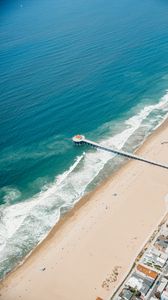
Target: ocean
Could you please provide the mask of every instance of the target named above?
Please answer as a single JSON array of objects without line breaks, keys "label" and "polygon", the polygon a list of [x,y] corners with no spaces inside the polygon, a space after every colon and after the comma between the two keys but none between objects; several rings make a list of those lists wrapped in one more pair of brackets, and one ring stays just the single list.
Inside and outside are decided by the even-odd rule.
[{"label": "ocean", "polygon": [[2,278],[11,270],[41,242],[63,214],[70,210],[79,199],[106,179],[126,161],[122,158],[87,146],[75,147],[70,139],[76,134],[83,134],[88,138],[106,145],[132,152],[139,147],[152,131],[162,123],[168,115],[168,2],[164,0],[58,0],[1,0],[0,5],[0,194],[0,278]]}]

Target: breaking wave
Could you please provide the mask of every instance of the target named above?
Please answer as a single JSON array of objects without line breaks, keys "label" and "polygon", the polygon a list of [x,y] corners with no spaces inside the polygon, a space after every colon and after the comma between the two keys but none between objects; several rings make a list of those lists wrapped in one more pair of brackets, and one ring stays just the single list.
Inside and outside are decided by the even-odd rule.
[{"label": "breaking wave", "polygon": [[[61,215],[73,207],[76,202],[85,194],[89,187],[109,162],[112,166],[115,156],[110,153],[97,150],[88,150],[80,156],[78,156],[70,168],[62,174],[56,177],[54,182],[46,187],[33,197],[24,202],[19,203],[15,203],[16,197],[20,197],[21,193],[16,187],[5,187],[4,205],[0,208],[0,216],[1,220],[0,227],[0,274],[2,278],[8,272],[41,241],[48,233],[54,225],[59,220]],[[114,123],[106,124],[109,131],[105,139],[98,141],[105,145],[116,147],[120,149],[130,147],[134,149],[158,126],[164,121],[168,114],[168,94],[166,94],[159,103],[153,105],[149,105],[137,111],[135,115],[128,119],[120,122],[119,128],[125,129],[119,132],[116,129],[116,133],[110,136],[110,129]]]}]

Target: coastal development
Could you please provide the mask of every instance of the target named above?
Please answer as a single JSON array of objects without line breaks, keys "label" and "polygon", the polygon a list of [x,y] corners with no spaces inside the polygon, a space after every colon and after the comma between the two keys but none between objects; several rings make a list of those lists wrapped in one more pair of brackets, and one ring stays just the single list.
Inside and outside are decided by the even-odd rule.
[{"label": "coastal development", "polygon": [[[48,299],[67,300],[94,300],[98,299],[109,300],[114,295],[115,299],[132,300],[156,297],[160,283],[166,286],[167,258],[167,250],[160,247],[167,243],[167,222],[160,230],[153,241],[138,260],[139,254],[167,214],[168,174],[167,169],[156,167],[147,163],[140,163],[136,160],[131,160],[95,190],[81,199],[61,220],[53,229],[48,236],[31,254],[21,266],[11,273],[0,284],[0,300],[44,300]],[[167,121],[155,131],[138,151],[136,155],[146,157],[153,161],[161,161],[166,164],[168,147],[167,143],[162,144],[167,140],[168,132],[168,125]],[[166,293],[160,286],[160,292],[163,298]],[[81,182],[76,178],[79,184]]]},{"label": "coastal development", "polygon": [[168,1],[144,0],[71,1],[67,0],[13,1],[0,1],[0,80],[1,84],[0,101],[0,300],[168,300],[168,27]]},{"label": "coastal development", "polygon": [[157,300],[159,299],[164,300],[168,300],[168,224],[168,220],[167,216],[154,233],[142,251],[138,256],[135,261],[133,267],[131,271],[124,282],[116,292],[109,300],[143,300],[141,299],[150,300]]},{"label": "coastal development", "polygon": [[[115,293],[109,300],[155,300],[161,299],[162,300],[168,300],[168,221],[168,216],[166,216],[164,220],[158,227],[154,232],[145,246],[135,260],[130,272],[123,284],[119,287]],[[77,145],[82,145],[84,144],[92,146],[102,150],[108,151],[125,157],[141,161],[149,164],[168,169],[168,166],[158,163],[154,161],[148,160],[136,155],[110,148],[99,144],[87,139],[82,135],[77,135],[73,137],[73,142]],[[109,283],[115,279],[113,278],[117,278],[118,272],[117,267],[114,272],[114,276],[111,276],[104,284],[104,286],[109,287]],[[104,300],[99,297],[95,300]],[[166,144],[163,141],[162,144]]]}]

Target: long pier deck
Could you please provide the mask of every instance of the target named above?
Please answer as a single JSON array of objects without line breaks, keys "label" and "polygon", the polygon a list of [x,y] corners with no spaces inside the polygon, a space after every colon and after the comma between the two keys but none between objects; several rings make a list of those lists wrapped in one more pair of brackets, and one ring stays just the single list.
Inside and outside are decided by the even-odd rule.
[{"label": "long pier deck", "polygon": [[130,159],[138,160],[139,161],[153,165],[159,167],[166,169],[168,169],[168,165],[158,162],[153,161],[137,155],[131,154],[131,153],[119,150],[113,149],[109,147],[107,147],[85,138],[85,136],[81,135],[77,135],[73,137],[73,141],[74,143],[79,145],[84,144],[90,145],[99,149],[113,153],[119,155],[126,157]]}]

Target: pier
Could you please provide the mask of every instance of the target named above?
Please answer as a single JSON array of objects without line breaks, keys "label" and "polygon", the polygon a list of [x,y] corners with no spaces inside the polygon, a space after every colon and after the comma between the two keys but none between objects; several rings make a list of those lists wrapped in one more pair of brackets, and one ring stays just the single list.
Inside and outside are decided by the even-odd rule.
[{"label": "pier", "polygon": [[86,144],[97,148],[106,151],[111,152],[111,153],[126,157],[127,158],[136,160],[153,165],[159,167],[166,169],[168,169],[168,165],[157,162],[150,160],[147,159],[137,155],[135,155],[131,153],[119,150],[113,149],[109,147],[104,146],[100,144],[96,143],[93,141],[86,139],[84,135],[77,135],[72,138],[72,139],[75,144],[78,145]]}]

